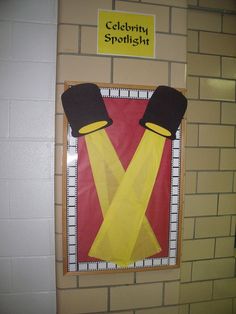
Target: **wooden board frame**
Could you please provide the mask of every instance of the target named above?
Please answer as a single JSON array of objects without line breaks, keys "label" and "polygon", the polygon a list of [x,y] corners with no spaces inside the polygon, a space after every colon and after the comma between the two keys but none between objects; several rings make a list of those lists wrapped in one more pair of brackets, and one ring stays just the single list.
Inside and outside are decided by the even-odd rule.
[{"label": "wooden board frame", "polygon": [[[185,121],[184,118],[179,129],[177,138],[174,142],[172,151],[177,157],[178,168],[177,185],[171,187],[179,195],[170,196],[178,199],[177,204],[175,207],[173,217],[176,217],[172,225],[169,225],[170,233],[173,228],[173,240],[171,233],[169,236],[169,256],[162,258],[157,258],[150,263],[150,259],[139,261],[127,267],[120,267],[112,263],[104,261],[77,263],[77,227],[76,186],[76,177],[70,177],[70,171],[74,172],[77,161],[75,157],[77,153],[77,140],[70,135],[70,127],[64,114],[63,137],[63,182],[62,187],[63,209],[62,213],[63,229],[63,269],[65,275],[98,274],[102,273],[121,272],[131,272],[157,270],[173,268],[178,268],[180,264],[181,245],[182,216],[184,177],[183,173],[184,165],[185,127]],[[120,95],[121,91],[126,91],[133,96],[147,93],[149,99],[152,93],[156,88],[156,86],[134,85],[121,84],[99,83],[95,82],[101,90],[102,94],[113,93],[113,97]],[[70,86],[83,83],[84,82],[67,81],[64,85],[64,91],[71,87]],[[74,156],[74,163],[71,169],[68,163],[68,159]],[[74,193],[73,197],[72,207],[69,208],[70,198],[71,193]],[[185,89],[177,89],[184,94]],[[174,168],[172,159],[172,173]],[[170,224],[172,217],[171,210],[170,217]],[[174,194],[171,189],[170,193]]]}]

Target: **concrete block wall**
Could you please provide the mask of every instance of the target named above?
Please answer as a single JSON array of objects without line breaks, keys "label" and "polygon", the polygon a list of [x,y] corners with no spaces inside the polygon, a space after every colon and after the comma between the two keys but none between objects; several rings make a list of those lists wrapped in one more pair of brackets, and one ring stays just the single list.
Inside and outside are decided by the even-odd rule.
[{"label": "concrete block wall", "polygon": [[235,229],[236,201],[235,186],[236,154],[235,141],[236,109],[236,19],[236,2],[230,1],[189,1],[188,18],[187,94],[189,100],[187,119],[186,174],[186,188],[184,218],[184,223],[180,297],[183,313],[194,314],[226,314],[236,313],[236,290],[234,241]]},{"label": "concrete block wall", "polygon": [[[160,313],[177,314],[179,310],[180,270],[176,269],[157,271],[133,273],[117,273],[81,276],[63,276],[62,228],[61,223],[62,201],[62,147],[63,113],[60,98],[65,80],[95,82],[134,84],[157,86],[161,84],[169,85],[178,88],[186,88],[186,45],[187,41],[186,18],[186,0],[169,0],[165,1],[159,0],[130,1],[90,0],[86,1],[60,0],[59,5],[57,85],[56,139],[56,232],[57,284],[57,306],[59,314],[86,313],[106,313],[143,314]],[[111,9],[152,14],[156,14],[156,55],[154,59],[102,56],[97,55],[96,51],[97,31],[97,9]]]},{"label": "concrete block wall", "polygon": [[[235,135],[236,115],[235,93],[236,53],[235,44],[236,6],[234,1],[188,0],[188,11],[184,0],[114,1],[102,0],[96,1],[60,0],[58,35],[58,67],[56,113],[56,180],[55,193],[56,213],[57,303],[58,313],[82,313],[197,314],[228,314],[236,313],[235,253],[233,247],[235,229],[236,181],[235,167],[236,161]],[[73,277],[64,277],[62,270],[62,194],[61,190],[62,174],[62,110],[60,100],[64,80],[93,81],[152,85],[165,84],[185,88],[186,55],[186,31],[188,27],[188,64],[187,95],[190,101],[187,114],[186,189],[184,216],[182,264],[180,269],[137,273],[109,274]],[[54,160],[54,101],[57,4],[55,0],[41,1],[27,0],[19,1],[9,0],[0,2],[0,112],[0,144],[1,148],[0,167],[0,305],[1,313],[55,313],[54,236],[53,192]],[[158,42],[156,59],[150,60],[96,55],[96,16],[97,8],[114,9],[156,14],[158,22],[156,32]]]},{"label": "concrete block wall", "polygon": [[9,0],[0,2],[0,149],[0,294],[0,313],[9,314],[42,314],[51,314],[56,312],[55,269],[54,222],[54,144],[56,49],[57,31],[57,1],[53,0],[46,1],[24,0],[20,1]]},{"label": "concrete block wall", "polygon": [[[190,0],[187,5],[185,1],[177,0],[164,1],[160,0],[138,1],[71,1],[59,0],[57,100],[56,127],[56,220],[57,266],[57,303],[58,313],[78,313],[173,314],[231,314],[236,313],[236,294],[234,236],[235,232],[236,178],[235,172],[236,156],[235,150],[236,140],[235,65],[236,54],[235,43],[235,24],[236,12],[235,1]],[[60,98],[65,80],[157,85],[162,84],[186,88],[186,63],[187,65],[187,96],[189,100],[189,106],[186,117],[187,121],[185,165],[185,199],[182,242],[182,261],[180,269],[136,273],[108,274],[85,276],[63,276],[62,265],[63,258],[61,217],[62,207],[62,147],[63,113]],[[120,57],[100,56],[96,55],[97,8],[110,9],[156,14],[157,20],[156,32],[157,42],[156,56],[154,60]],[[186,15],[189,21],[186,25]],[[186,38],[188,42],[186,49]]]}]

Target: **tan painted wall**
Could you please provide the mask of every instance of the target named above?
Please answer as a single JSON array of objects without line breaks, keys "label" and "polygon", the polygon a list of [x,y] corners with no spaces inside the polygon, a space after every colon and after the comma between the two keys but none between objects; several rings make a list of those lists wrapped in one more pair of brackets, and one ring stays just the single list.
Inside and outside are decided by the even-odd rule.
[{"label": "tan painted wall", "polygon": [[[236,167],[235,130],[236,119],[235,88],[236,59],[235,44],[235,15],[209,11],[205,7],[200,11],[196,10],[197,1],[190,1],[191,8],[187,9],[186,0],[111,1],[107,0],[59,0],[59,7],[56,133],[56,237],[58,314],[78,313],[169,314],[205,314],[217,313],[232,314],[236,295],[236,282],[234,278],[233,235],[235,223],[236,183],[235,171]],[[186,182],[183,240],[183,254],[181,268],[177,269],[147,272],[65,277],[62,271],[62,223],[61,219],[62,205],[62,121],[63,113],[60,98],[65,80],[152,85],[164,84],[179,88],[186,88],[187,32],[186,14],[188,14],[188,38],[188,89],[189,107],[187,115]],[[157,43],[156,56],[154,60],[121,57],[99,56],[96,53],[97,8],[156,14],[156,35]],[[233,1],[223,1],[227,10],[236,10]],[[202,6],[212,6],[212,1],[200,1]],[[216,6],[222,5],[222,1],[215,1]],[[225,9],[218,7],[210,10]]]}]

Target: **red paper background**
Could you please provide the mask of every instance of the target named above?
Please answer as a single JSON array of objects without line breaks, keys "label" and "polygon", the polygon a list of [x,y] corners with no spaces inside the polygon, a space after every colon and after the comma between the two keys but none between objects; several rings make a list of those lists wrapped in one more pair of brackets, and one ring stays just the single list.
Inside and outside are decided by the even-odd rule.
[{"label": "red paper background", "polygon": [[[95,238],[103,219],[101,210],[87,153],[84,137],[80,137],[78,143],[78,233],[78,262],[83,262],[94,261],[95,259],[88,256],[88,252]],[[112,98],[103,98],[109,115],[113,120],[113,124],[109,127],[105,129],[119,157],[125,170],[128,166],[141,139],[145,129],[139,125],[139,121],[145,110],[148,100]],[[171,141],[167,139],[165,144],[160,167],[146,213],[146,215],[154,231],[163,251],[154,256],[163,257],[168,256],[169,232],[169,217],[170,197],[171,175]]]}]

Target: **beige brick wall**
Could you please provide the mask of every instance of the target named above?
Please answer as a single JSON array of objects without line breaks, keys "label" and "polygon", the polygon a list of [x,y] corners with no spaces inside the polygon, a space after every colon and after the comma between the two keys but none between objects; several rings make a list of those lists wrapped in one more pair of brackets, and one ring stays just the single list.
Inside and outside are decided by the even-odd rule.
[{"label": "beige brick wall", "polygon": [[[73,276],[63,276],[62,226],[62,178],[63,112],[60,97],[63,91],[63,84],[65,80],[150,85],[156,86],[161,85],[169,85],[178,88],[186,88],[186,50],[187,38],[186,19],[187,13],[186,0],[146,1],[90,0],[86,1],[78,0],[59,0],[59,9],[57,79],[56,148],[56,176],[55,180],[56,188],[56,237],[57,259],[57,289],[58,293],[57,304],[59,314],[82,313],[116,313],[131,314],[135,313],[144,314],[152,313],[169,314],[177,314],[179,310],[180,280],[180,269],[173,269],[158,271],[100,274]],[[152,14],[156,15],[156,55],[154,59],[101,56],[96,54],[97,28],[97,9],[111,9]]]},{"label": "beige brick wall", "polygon": [[236,164],[235,144],[236,106],[235,72],[236,60],[236,8],[235,1],[214,1],[200,0],[198,1],[189,1],[188,16],[187,94],[189,102],[187,116],[187,140],[185,170],[186,168],[186,189],[184,215],[184,229],[181,275],[180,301],[183,305],[182,312],[186,314],[231,314],[236,313],[235,300],[236,287],[235,274],[235,259],[234,238],[235,230],[236,198],[234,185]]},{"label": "beige brick wall", "polygon": [[[236,116],[235,89],[236,67],[236,8],[234,0],[221,1],[191,0],[187,11],[185,0],[144,0],[140,1],[96,0],[59,0],[58,53],[56,121],[56,169],[55,188],[57,279],[57,302],[58,314],[82,313],[151,314],[236,314],[236,286],[235,275],[234,240],[236,197],[236,141],[235,134]],[[189,103],[187,115],[186,149],[185,200],[183,223],[182,260],[180,269],[133,273],[95,274],[87,276],[63,276],[62,227],[62,177],[63,113],[60,98],[65,80],[105,82],[150,85],[166,84],[174,87],[187,88]],[[155,60],[106,56],[98,56],[96,52],[97,8],[156,14],[157,43]],[[186,62],[188,77],[186,82]]]}]

